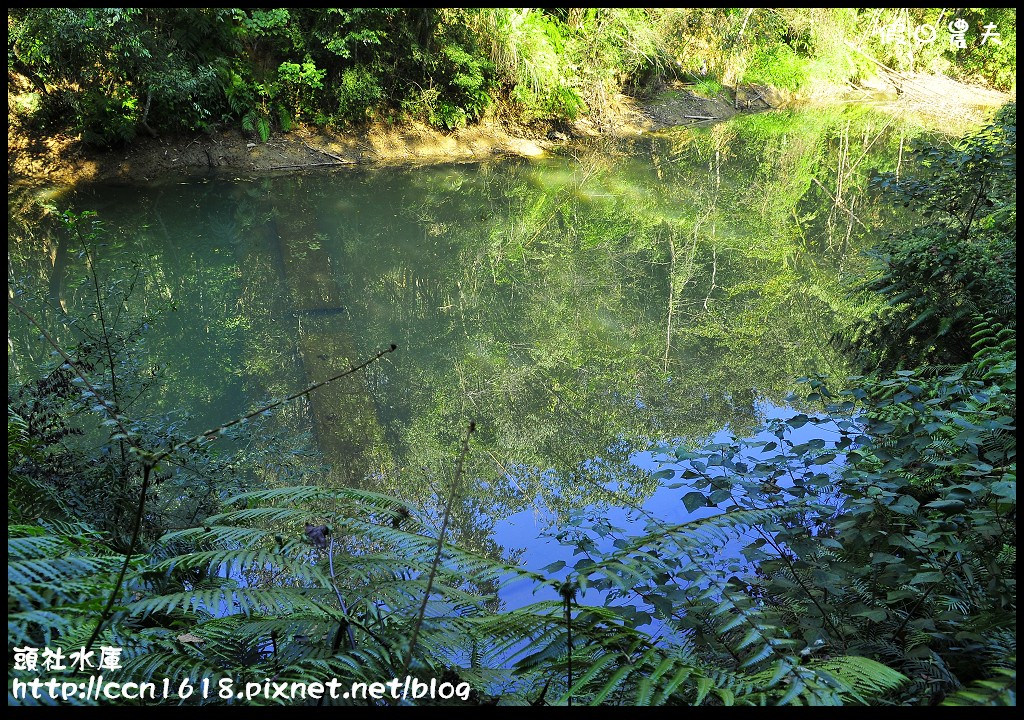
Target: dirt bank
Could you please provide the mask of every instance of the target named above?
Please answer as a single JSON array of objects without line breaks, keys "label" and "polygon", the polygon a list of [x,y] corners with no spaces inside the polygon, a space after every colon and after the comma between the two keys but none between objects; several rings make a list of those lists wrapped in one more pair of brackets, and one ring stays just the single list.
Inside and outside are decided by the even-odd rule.
[{"label": "dirt bank", "polygon": [[335,133],[302,125],[287,133],[276,133],[265,143],[235,127],[186,137],[138,137],[128,148],[103,151],[85,146],[78,137],[64,134],[44,135],[27,131],[21,120],[30,85],[9,73],[9,130],[8,169],[10,182],[72,184],[82,181],[149,182],[181,171],[241,173],[359,164],[396,164],[477,161],[500,155],[539,156],[572,139],[591,136],[633,136],[663,127],[710,122],[727,118],[741,110],[770,108],[767,89],[741,91],[739,101],[726,91],[718,97],[701,97],[679,83],[667,86],[654,100],[643,104],[625,96],[617,96],[599,113],[571,123],[524,125],[506,120],[513,114],[497,112],[477,125],[447,133],[414,121],[397,128],[380,123],[353,133]]},{"label": "dirt bank", "polygon": [[70,185],[82,181],[148,182],[181,172],[214,172],[230,174],[358,164],[397,164],[476,161],[500,155],[538,156],[576,138],[591,136],[631,136],[671,126],[711,123],[739,113],[803,104],[885,98],[879,106],[895,113],[913,112],[932,119],[979,123],[990,109],[1010,99],[1004,94],[929,76],[881,78],[873,86],[832,88],[805,97],[764,87],[743,87],[708,96],[697,95],[690,86],[678,83],[667,86],[651,100],[641,103],[624,96],[616,97],[602,113],[569,124],[525,126],[508,122],[498,113],[474,126],[446,134],[416,121],[394,128],[380,123],[355,133],[342,134],[301,126],[286,134],[275,134],[265,144],[235,128],[185,137],[139,137],[128,149],[100,151],[84,146],[78,137],[66,135],[33,135],[25,130],[19,109],[25,87],[9,74],[9,125],[8,166],[9,182]]}]

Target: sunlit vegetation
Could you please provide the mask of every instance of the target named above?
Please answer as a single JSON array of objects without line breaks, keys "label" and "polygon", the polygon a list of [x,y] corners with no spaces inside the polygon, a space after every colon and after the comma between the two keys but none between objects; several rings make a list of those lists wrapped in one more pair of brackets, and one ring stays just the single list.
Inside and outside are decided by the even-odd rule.
[{"label": "sunlit vegetation", "polygon": [[[941,72],[1011,90],[1015,81],[1015,9],[962,9],[957,16],[967,25],[964,49],[951,46],[946,26],[953,18],[946,9],[584,9],[513,9],[365,8],[361,9],[31,8],[9,10],[9,55],[11,69],[27,77],[33,91],[20,97],[15,110],[30,129],[77,131],[87,143],[103,146],[129,143],[135,136],[239,126],[264,142],[274,130],[286,132],[297,122],[344,129],[377,119],[395,123],[418,118],[446,131],[474,123],[491,111],[520,122],[573,120],[587,114],[600,121],[620,91],[643,96],[674,80],[734,88],[743,83],[763,84],[795,92],[823,83],[839,84],[872,76],[881,70]],[[918,42],[917,27],[937,28],[934,42]],[[981,40],[988,24],[998,27],[999,42]]]}]

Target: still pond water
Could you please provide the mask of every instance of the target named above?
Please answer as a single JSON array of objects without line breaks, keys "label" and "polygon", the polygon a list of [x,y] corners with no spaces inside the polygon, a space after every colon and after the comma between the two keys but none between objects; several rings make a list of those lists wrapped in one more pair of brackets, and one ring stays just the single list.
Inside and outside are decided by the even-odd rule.
[{"label": "still pond water", "polygon": [[[681,494],[654,478],[661,446],[693,445],[731,433],[750,436],[766,416],[790,413],[784,400],[799,375],[819,372],[841,377],[847,370],[828,338],[856,310],[842,289],[864,267],[859,252],[896,220],[866,182],[874,171],[895,169],[912,131],[864,108],[745,115],[727,123],[584,147],[542,160],[499,159],[479,164],[400,168],[365,168],[246,177],[169,178],[151,186],[90,186],[46,195],[56,209],[96,209],[107,233],[96,253],[99,276],[136,282],[124,315],[146,319],[142,364],[161,369],[164,380],[146,411],[185,410],[180,429],[195,433],[325,377],[394,342],[399,349],[361,375],[323,388],[275,417],[270,429],[288,438],[290,452],[266,460],[268,481],[286,483],[336,483],[395,494],[432,513],[445,490],[466,423],[477,422],[452,532],[455,541],[535,569],[572,554],[551,539],[570,512],[584,509],[622,520],[621,504],[645,507],[670,524],[687,518]],[[10,273],[50,307],[40,311],[66,342],[71,336],[56,307],[72,314],[95,306],[87,259],[74,239],[23,226],[18,215],[26,195],[11,193]],[[9,376],[22,377],[46,361],[50,350],[12,318]]]}]

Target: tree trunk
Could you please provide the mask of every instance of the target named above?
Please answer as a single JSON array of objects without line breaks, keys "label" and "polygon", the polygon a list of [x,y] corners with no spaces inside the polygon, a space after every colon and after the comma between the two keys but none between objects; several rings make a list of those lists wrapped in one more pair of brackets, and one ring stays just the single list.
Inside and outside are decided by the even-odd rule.
[{"label": "tree trunk", "polygon": [[147,92],[146,100],[143,114],[139,122],[142,127],[154,138],[158,137],[158,135],[154,129],[148,125],[147,120],[150,109],[152,96],[152,91],[150,88]]}]

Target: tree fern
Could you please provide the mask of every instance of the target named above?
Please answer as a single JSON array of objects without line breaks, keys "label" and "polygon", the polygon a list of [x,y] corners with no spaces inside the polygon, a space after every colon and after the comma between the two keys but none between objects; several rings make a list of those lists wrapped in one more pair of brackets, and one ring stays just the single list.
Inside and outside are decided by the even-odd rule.
[{"label": "tree fern", "polygon": [[1015,657],[1009,658],[1010,667],[997,667],[990,678],[976,681],[969,686],[961,689],[944,700],[943,705],[962,706],[1016,706],[1016,688]]}]

